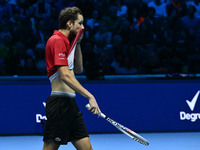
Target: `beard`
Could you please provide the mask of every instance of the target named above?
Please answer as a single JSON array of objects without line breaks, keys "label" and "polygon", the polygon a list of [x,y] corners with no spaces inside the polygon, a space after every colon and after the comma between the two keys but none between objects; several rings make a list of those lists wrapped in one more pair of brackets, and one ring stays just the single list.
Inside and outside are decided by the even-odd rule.
[{"label": "beard", "polygon": [[72,42],[75,37],[77,33],[73,30],[74,31],[71,31],[69,35],[69,39],[70,43]]}]

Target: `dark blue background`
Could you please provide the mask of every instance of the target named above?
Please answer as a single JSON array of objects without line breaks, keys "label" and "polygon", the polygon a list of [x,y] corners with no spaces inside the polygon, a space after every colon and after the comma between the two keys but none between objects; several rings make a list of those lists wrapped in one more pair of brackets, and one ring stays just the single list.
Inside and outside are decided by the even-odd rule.
[{"label": "dark blue background", "polygon": [[[192,122],[188,120],[180,121],[180,111],[183,111],[187,113],[192,113],[185,100],[191,100],[200,88],[200,80],[146,80],[110,81],[81,81],[82,85],[92,93],[93,93],[98,102],[102,112],[114,120],[135,131],[139,132],[172,131],[200,131],[200,120],[196,120],[196,122]],[[49,81],[12,81],[10,82],[1,82],[0,87],[0,116],[1,120],[0,127],[0,134],[33,134],[42,133],[43,129],[41,124],[36,122],[36,114],[40,114],[45,115],[44,107],[42,103],[45,102],[51,91]],[[104,120],[92,114],[84,108],[88,101],[87,99],[77,94],[77,102],[82,112],[89,132],[118,132],[115,128]],[[200,113],[200,97],[198,99],[193,113]]]}]

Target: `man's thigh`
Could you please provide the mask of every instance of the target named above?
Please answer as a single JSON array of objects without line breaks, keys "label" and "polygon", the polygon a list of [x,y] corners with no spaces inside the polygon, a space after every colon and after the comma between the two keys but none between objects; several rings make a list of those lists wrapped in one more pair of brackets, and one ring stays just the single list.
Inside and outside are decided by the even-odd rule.
[{"label": "man's thigh", "polygon": [[43,149],[44,150],[59,150],[57,149],[61,146],[57,144],[52,140],[48,140],[50,141],[44,142]]},{"label": "man's thigh", "polygon": [[92,150],[91,142],[90,141],[89,137],[86,137],[79,140],[75,141],[72,142],[72,143],[77,150]]}]

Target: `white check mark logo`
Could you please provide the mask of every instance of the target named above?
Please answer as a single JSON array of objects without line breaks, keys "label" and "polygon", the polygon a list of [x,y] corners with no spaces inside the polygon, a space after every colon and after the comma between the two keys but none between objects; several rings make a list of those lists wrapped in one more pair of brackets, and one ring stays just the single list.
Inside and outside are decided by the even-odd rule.
[{"label": "white check mark logo", "polygon": [[200,93],[200,89],[195,95],[191,101],[187,100],[186,101],[191,110],[192,111],[193,111],[199,95]]}]

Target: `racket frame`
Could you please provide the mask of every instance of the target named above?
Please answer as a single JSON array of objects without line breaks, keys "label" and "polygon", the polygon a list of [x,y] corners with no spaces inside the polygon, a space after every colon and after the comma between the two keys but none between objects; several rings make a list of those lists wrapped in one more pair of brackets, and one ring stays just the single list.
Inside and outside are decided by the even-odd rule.
[{"label": "racket frame", "polygon": [[[101,113],[100,117],[105,119],[119,130],[126,135],[138,142],[145,145],[149,145],[149,142],[144,138],[135,132],[126,127],[115,121],[105,115],[106,114]],[[88,103],[86,106],[87,110],[88,108],[89,110],[90,106]],[[98,116],[98,113],[97,114]]]}]

